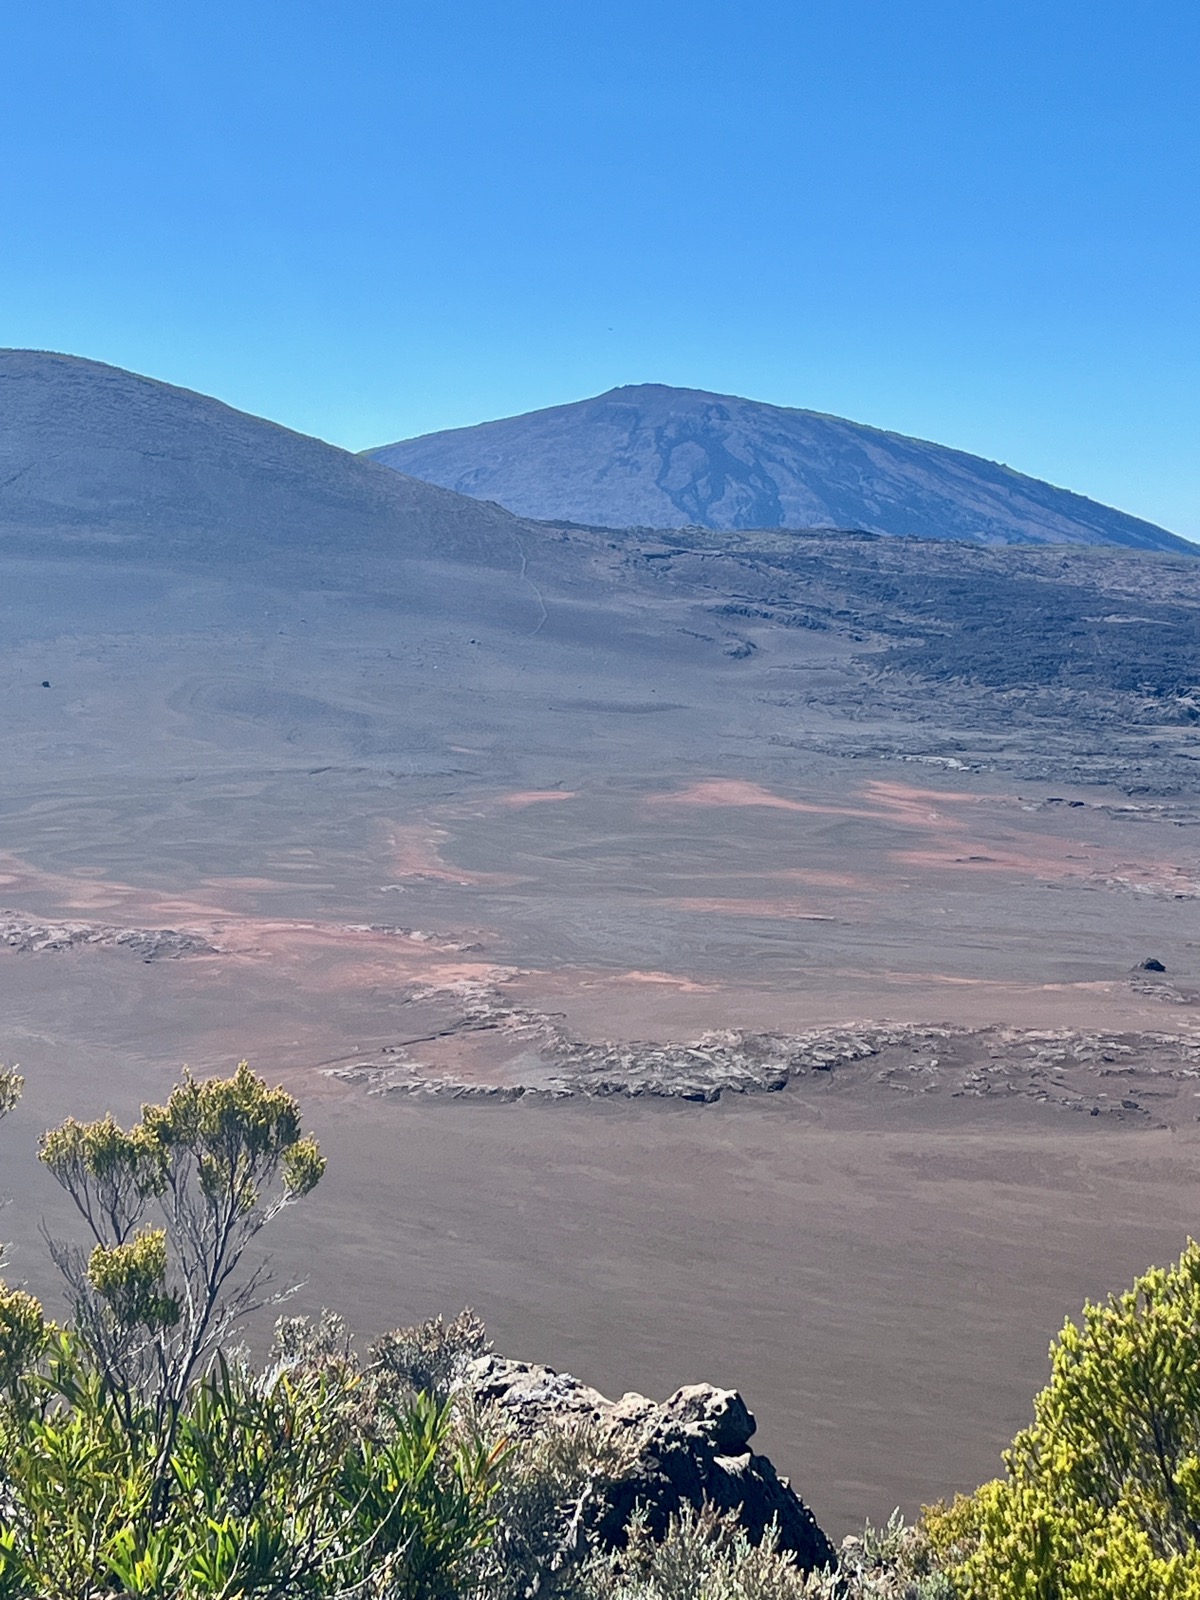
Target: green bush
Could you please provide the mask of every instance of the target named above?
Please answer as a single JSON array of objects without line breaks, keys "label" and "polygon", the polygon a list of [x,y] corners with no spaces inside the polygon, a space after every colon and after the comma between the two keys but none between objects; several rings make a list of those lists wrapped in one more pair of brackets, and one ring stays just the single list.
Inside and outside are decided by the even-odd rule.
[{"label": "green bush", "polygon": [[1081,1326],[1068,1321],[1051,1350],[1051,1381],[1035,1400],[1033,1425],[1018,1436],[1005,1456],[1006,1476],[926,1517],[927,1533],[943,1554],[965,1600],[1200,1600],[1200,1246],[1191,1241],[1176,1265],[1147,1272],[1129,1292],[1084,1307]]},{"label": "green bush", "polygon": [[770,1529],[761,1544],[754,1545],[732,1515],[722,1515],[710,1508],[698,1511],[687,1508],[671,1519],[662,1540],[653,1540],[641,1519],[634,1519],[627,1546],[618,1552],[596,1553],[581,1571],[577,1590],[578,1600],[806,1600],[815,1592],[790,1557],[779,1552]]},{"label": "green bush", "polygon": [[426,1394],[444,1401],[463,1377],[471,1361],[490,1352],[492,1347],[483,1323],[469,1308],[465,1309],[448,1323],[438,1316],[414,1327],[392,1330],[375,1343],[371,1352],[372,1364],[379,1375],[393,1381],[400,1390]]},{"label": "green bush", "polygon": [[[90,1236],[91,1249],[59,1241],[53,1251],[67,1281],[73,1318],[65,1329],[50,1324],[31,1295],[0,1287],[0,1600],[95,1600],[123,1595],[148,1600],[333,1600],[451,1600],[473,1586],[492,1525],[490,1506],[505,1449],[462,1424],[445,1399],[406,1389],[357,1366],[338,1320],[281,1322],[273,1359],[264,1373],[228,1350],[228,1337],[246,1314],[271,1300],[264,1264],[243,1261],[247,1246],[279,1210],[313,1189],[325,1165],[313,1141],[301,1135],[297,1104],[281,1089],[271,1090],[242,1063],[232,1078],[185,1082],[127,1132],[108,1117],[87,1125],[69,1121],[43,1138],[42,1159],[71,1196]],[[0,1073],[0,1115],[20,1086]]]},{"label": "green bush", "polygon": [[0,1523],[0,1595],[79,1600],[79,1596],[118,1594],[160,1600],[343,1595],[439,1600],[459,1593],[459,1579],[486,1538],[497,1457],[482,1444],[457,1436],[447,1407],[420,1396],[400,1412],[375,1412],[370,1429],[361,1426],[362,1377],[352,1366],[333,1362],[277,1366],[264,1375],[222,1356],[190,1386],[167,1461],[171,1491],[161,1507],[153,1494],[160,1463],[151,1411],[127,1429],[85,1347],[69,1332],[53,1330],[37,1367],[24,1373],[0,1407],[0,1440],[7,1502]]}]

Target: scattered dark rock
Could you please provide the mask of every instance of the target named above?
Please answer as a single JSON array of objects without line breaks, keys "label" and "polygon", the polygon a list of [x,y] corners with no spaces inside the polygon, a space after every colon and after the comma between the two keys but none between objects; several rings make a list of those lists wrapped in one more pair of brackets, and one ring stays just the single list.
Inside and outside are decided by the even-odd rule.
[{"label": "scattered dark rock", "polygon": [[546,1367],[488,1355],[471,1362],[464,1382],[478,1400],[501,1408],[517,1436],[528,1437],[569,1420],[592,1421],[621,1436],[634,1452],[632,1469],[602,1495],[592,1513],[590,1530],[605,1548],[620,1547],[634,1509],[643,1508],[653,1534],[662,1535],[670,1517],[686,1505],[699,1507],[705,1499],[726,1511],[733,1511],[756,1543],[773,1521],[779,1526],[780,1547],[792,1553],[805,1571],[832,1564],[836,1553],[809,1509],[766,1457],[755,1454],[748,1445],[757,1425],[739,1393],[705,1384],[685,1386],[661,1404],[633,1392],[614,1402],[570,1375]]}]

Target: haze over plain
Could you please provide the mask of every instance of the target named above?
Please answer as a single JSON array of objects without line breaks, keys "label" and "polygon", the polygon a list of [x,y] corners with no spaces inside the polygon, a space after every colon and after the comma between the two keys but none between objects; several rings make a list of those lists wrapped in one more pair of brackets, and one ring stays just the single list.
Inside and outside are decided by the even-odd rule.
[{"label": "haze over plain", "polygon": [[[158,1095],[181,1066],[222,1071],[240,1054],[297,1089],[333,1156],[327,1200],[284,1245],[314,1304],[338,1303],[365,1331],[474,1300],[504,1347],[573,1367],[604,1388],[662,1391],[700,1375],[742,1386],[762,1417],[765,1442],[833,1529],[980,1479],[1023,1416],[1052,1328],[1083,1297],[1176,1245],[1187,1191],[1178,1178],[1193,1146],[1199,866],[1195,849],[1200,569],[1193,556],[755,530],[624,532],[536,522],[409,478],[196,395],[71,357],[11,352],[0,358],[4,780],[0,976],[7,1044],[29,1076],[28,1103],[3,1131],[31,1217],[56,1203],[29,1157],[32,1126]],[[26,1233],[18,1261],[36,1281],[40,1247]]]}]

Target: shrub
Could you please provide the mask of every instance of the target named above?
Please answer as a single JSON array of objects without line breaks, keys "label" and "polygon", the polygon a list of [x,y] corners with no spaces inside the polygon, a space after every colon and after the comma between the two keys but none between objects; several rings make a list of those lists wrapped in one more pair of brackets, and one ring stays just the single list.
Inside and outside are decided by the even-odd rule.
[{"label": "shrub", "polygon": [[806,1594],[812,1600],[955,1600],[956,1592],[923,1527],[906,1525],[897,1509],[883,1528],[877,1529],[868,1522],[862,1535],[843,1540],[836,1569],[810,1574]]},{"label": "shrub", "polygon": [[645,1521],[637,1517],[631,1522],[627,1546],[619,1551],[594,1554],[581,1571],[577,1592],[580,1600],[807,1600],[813,1592],[790,1556],[779,1552],[772,1531],[755,1546],[732,1515],[688,1507],[670,1520],[664,1537],[657,1542],[650,1536]]},{"label": "shrub", "polygon": [[272,1600],[351,1594],[390,1600],[451,1600],[489,1532],[495,1460],[480,1444],[457,1437],[447,1408],[423,1396],[364,1431],[357,1425],[358,1375],[349,1365],[315,1363],[262,1374],[222,1356],[189,1388],[167,1461],[172,1490],[164,1510],[155,1505],[158,1457],[153,1426],[126,1428],[84,1346],[60,1332],[41,1371],[25,1374],[23,1395],[3,1408],[0,1430],[8,1502],[0,1519],[0,1595],[64,1600],[118,1593],[147,1600]]},{"label": "shrub", "polygon": [[1051,1381],[1034,1401],[1034,1421],[1005,1453],[1006,1476],[927,1516],[928,1535],[945,1554],[965,1600],[1200,1600],[1200,1246],[1191,1241],[1176,1265],[1144,1274],[1130,1291],[1084,1308],[1081,1326],[1068,1321],[1051,1349]]},{"label": "shrub", "polygon": [[[589,1530],[594,1510],[605,1501],[611,1488],[631,1471],[637,1452],[637,1439],[617,1436],[592,1419],[577,1418],[546,1426],[505,1455],[497,1479],[494,1504],[495,1524],[492,1540],[481,1553],[480,1577],[489,1600],[520,1600],[535,1595],[541,1600],[579,1594],[579,1573],[590,1555]],[[474,1425],[486,1437],[502,1438],[506,1421],[500,1414],[483,1412]]]},{"label": "shrub", "polygon": [[440,1315],[419,1325],[394,1330],[384,1335],[371,1350],[372,1363],[379,1374],[400,1388],[445,1400],[462,1378],[471,1361],[490,1352],[492,1347],[482,1322],[468,1306],[447,1324]]},{"label": "shrub", "polygon": [[[230,1079],[185,1080],[161,1107],[148,1105],[135,1129],[123,1130],[109,1117],[84,1125],[71,1120],[44,1136],[41,1157],[73,1199],[91,1237],[91,1250],[60,1242],[53,1249],[71,1291],[72,1324],[56,1329],[33,1297],[0,1285],[0,1600],[97,1600],[121,1594],[147,1600],[279,1600],[353,1595],[358,1600],[453,1600],[474,1583],[503,1452],[463,1425],[443,1398],[387,1386],[359,1368],[339,1319],[282,1321],[272,1363],[261,1373],[224,1343],[243,1315],[270,1300],[265,1262],[241,1268],[246,1247],[279,1209],[312,1190],[325,1166],[314,1142],[301,1134],[297,1104],[281,1089],[271,1090],[242,1063]],[[1,1115],[10,1081],[0,1073]]]}]

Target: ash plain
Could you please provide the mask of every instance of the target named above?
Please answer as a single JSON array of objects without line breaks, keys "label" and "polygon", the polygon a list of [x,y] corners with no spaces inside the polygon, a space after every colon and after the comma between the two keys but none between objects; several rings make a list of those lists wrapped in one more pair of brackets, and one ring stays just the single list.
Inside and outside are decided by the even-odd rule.
[{"label": "ash plain", "polygon": [[[299,1305],[336,1304],[364,1334],[472,1301],[505,1351],[569,1368],[604,1390],[661,1393],[695,1378],[738,1385],[760,1417],[762,1441],[833,1533],[982,1480],[1024,1417],[1062,1316],[1183,1244],[1194,1209],[1200,845],[1193,688],[1200,563],[1089,552],[980,551],[839,536],[740,542],[516,524],[511,548],[487,564],[420,553],[240,554],[236,572],[180,550],[17,539],[4,554],[0,969],[5,1056],[22,1062],[28,1096],[1,1132],[17,1275],[48,1291],[35,1219],[65,1220],[31,1149],[40,1126],[162,1095],[182,1066],[224,1071],[240,1056],[297,1091],[332,1160],[328,1180],[280,1226],[279,1275],[307,1277]],[[1023,628],[1041,654],[1011,647]]]}]

